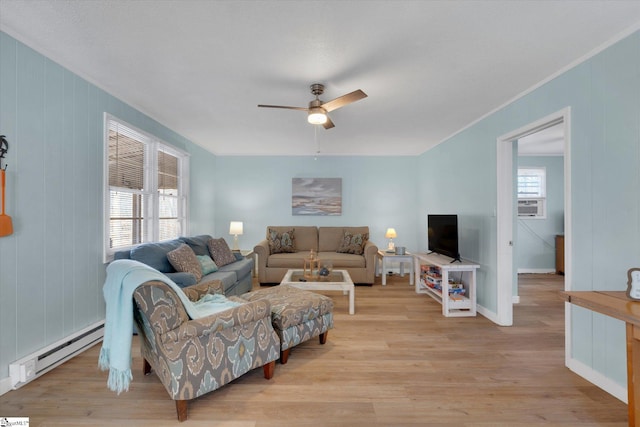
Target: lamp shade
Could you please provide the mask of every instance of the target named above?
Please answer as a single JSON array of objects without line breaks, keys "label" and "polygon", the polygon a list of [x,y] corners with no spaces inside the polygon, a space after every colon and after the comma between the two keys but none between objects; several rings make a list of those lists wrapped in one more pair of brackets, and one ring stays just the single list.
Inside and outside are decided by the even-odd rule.
[{"label": "lamp shade", "polygon": [[230,223],[229,234],[234,235],[242,235],[243,233],[243,222],[237,221],[231,221]]},{"label": "lamp shade", "polygon": [[385,235],[385,238],[396,238],[397,236],[397,234],[394,228],[388,228]]}]

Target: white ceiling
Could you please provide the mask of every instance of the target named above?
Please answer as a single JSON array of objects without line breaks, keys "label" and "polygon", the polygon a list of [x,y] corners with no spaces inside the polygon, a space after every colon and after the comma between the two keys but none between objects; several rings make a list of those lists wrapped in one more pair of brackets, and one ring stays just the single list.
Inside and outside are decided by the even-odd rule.
[{"label": "white ceiling", "polygon": [[[0,29],[205,148],[219,155],[313,155],[318,151],[327,155],[415,155],[423,152],[579,60],[640,27],[640,1],[296,1],[92,0],[0,0]],[[276,104],[306,107],[313,98],[308,88],[314,81],[326,84],[325,101],[360,88],[370,96],[329,114],[337,127],[328,130],[308,124],[304,111],[257,108],[257,104]]]}]

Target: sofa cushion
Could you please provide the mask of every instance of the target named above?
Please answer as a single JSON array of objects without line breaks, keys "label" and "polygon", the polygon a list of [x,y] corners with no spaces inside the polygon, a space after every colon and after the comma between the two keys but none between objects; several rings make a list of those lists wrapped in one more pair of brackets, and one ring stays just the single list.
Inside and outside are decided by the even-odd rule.
[{"label": "sofa cushion", "polygon": [[267,234],[267,238],[270,250],[270,254],[287,253],[292,253],[296,252],[295,237],[295,229],[293,228],[280,232],[274,229],[269,228]]},{"label": "sofa cushion", "polygon": [[324,252],[337,251],[342,241],[344,233],[344,227],[318,227],[318,252]]},{"label": "sofa cushion", "polygon": [[319,252],[318,257],[320,260],[320,265],[331,264],[334,269],[357,268],[366,268],[366,261],[365,256],[345,253],[331,252]]},{"label": "sofa cushion", "polygon": [[344,236],[345,231],[355,234],[360,234],[369,233],[369,226],[356,226],[354,227],[318,227],[318,252],[324,252],[337,251],[341,244]]},{"label": "sofa cushion", "polygon": [[196,255],[201,267],[202,273],[203,276],[212,273],[216,271],[218,271],[218,267],[208,254],[206,255]]},{"label": "sofa cushion", "polygon": [[309,252],[312,249],[317,252],[318,250],[318,230],[316,226],[267,226],[267,241],[270,228],[271,229],[281,233],[295,228],[295,246],[297,251]]},{"label": "sofa cushion", "polygon": [[181,237],[177,239],[189,245],[196,255],[205,255],[209,256],[210,255],[207,244],[212,237],[213,236],[207,235],[198,235],[200,236],[186,237]]},{"label": "sofa cushion", "polygon": [[180,287],[184,287],[191,286],[197,284],[196,278],[193,274],[185,272],[175,272],[171,273],[164,273],[165,275]]},{"label": "sofa cushion", "polygon": [[163,273],[172,273],[176,271],[167,258],[167,253],[179,247],[183,243],[178,240],[170,240],[170,241],[154,243],[146,243],[136,247],[131,250],[131,259],[135,260],[150,266],[155,269]]},{"label": "sofa cushion", "polygon": [[306,252],[297,252],[295,253],[283,253],[270,255],[266,260],[268,268],[284,268],[293,269],[295,268],[302,269],[304,265],[304,260],[308,253]]},{"label": "sofa cushion", "polygon": [[219,270],[215,272],[208,275],[204,276],[202,280],[203,282],[208,281],[215,280],[219,280],[222,284],[225,295],[227,290],[235,285],[238,279],[236,273],[232,271],[221,271]]},{"label": "sofa cushion", "polygon": [[213,260],[219,268],[223,266],[231,263],[236,261],[236,258],[233,254],[223,237],[217,239],[213,238],[208,241],[207,245],[211,256]]},{"label": "sofa cushion", "polygon": [[189,245],[182,243],[178,248],[167,253],[167,257],[172,266],[179,272],[185,272],[193,274],[195,277],[198,283],[202,277],[202,270],[200,264],[194,252]]},{"label": "sofa cushion", "polygon": [[221,267],[217,271],[226,272],[230,271],[235,272],[238,280],[248,275],[251,275],[253,271],[254,265],[253,259],[244,257],[239,260]]},{"label": "sofa cushion", "polygon": [[337,250],[338,253],[347,253],[351,254],[362,255],[364,251],[364,247],[369,237],[368,233],[353,233],[349,231],[345,230],[342,240],[338,249]]}]

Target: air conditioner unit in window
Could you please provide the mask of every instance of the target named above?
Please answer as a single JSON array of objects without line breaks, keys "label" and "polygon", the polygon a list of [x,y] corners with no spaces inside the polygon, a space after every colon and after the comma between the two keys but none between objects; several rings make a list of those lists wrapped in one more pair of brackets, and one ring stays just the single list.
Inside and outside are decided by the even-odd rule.
[{"label": "air conditioner unit in window", "polygon": [[544,217],[544,199],[518,199],[518,217]]}]

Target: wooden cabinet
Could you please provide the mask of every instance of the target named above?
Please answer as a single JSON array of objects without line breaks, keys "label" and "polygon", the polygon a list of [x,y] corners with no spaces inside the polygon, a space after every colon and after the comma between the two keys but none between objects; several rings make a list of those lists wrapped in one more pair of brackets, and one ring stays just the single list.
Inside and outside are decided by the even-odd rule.
[{"label": "wooden cabinet", "polygon": [[564,235],[556,235],[555,241],[556,247],[556,274],[560,274],[564,275]]}]

